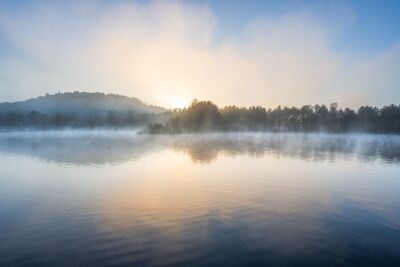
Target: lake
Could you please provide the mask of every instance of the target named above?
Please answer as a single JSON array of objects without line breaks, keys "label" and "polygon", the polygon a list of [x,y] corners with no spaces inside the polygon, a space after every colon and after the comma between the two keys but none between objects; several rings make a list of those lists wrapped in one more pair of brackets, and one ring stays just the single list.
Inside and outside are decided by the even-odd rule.
[{"label": "lake", "polygon": [[168,136],[149,136],[127,131],[73,131],[69,132],[42,132],[0,133],[0,266],[268,266],[400,266],[400,136],[369,135],[301,134],[207,134]]}]

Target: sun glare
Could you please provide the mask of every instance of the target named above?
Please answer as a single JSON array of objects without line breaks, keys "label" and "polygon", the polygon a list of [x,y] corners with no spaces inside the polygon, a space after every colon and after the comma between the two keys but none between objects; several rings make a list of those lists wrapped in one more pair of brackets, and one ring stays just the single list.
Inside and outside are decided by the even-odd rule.
[{"label": "sun glare", "polygon": [[175,97],[173,98],[167,99],[165,102],[165,106],[172,109],[175,108],[184,108],[189,106],[190,105],[191,99],[187,98]]},{"label": "sun glare", "polygon": [[161,94],[157,102],[162,106],[170,109],[179,108],[184,108],[189,106],[192,100],[192,97],[186,95],[174,93],[173,90],[159,90],[165,92],[165,91],[169,92],[166,94]]}]

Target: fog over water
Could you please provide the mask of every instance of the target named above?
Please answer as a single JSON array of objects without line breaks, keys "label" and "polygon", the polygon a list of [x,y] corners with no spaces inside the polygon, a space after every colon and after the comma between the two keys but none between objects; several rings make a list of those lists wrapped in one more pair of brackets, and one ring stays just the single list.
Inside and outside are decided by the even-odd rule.
[{"label": "fog over water", "polygon": [[142,135],[135,131],[119,131],[107,130],[91,131],[73,130],[71,131],[36,131],[0,133],[0,149],[7,152],[26,155],[45,160],[68,164],[94,164],[121,163],[141,157],[153,151],[166,149],[187,154],[193,162],[210,163],[219,156],[232,157],[243,155],[253,157],[262,157],[266,154],[277,158],[282,157],[298,158],[304,160],[326,160],[335,161],[336,159],[354,157],[361,161],[380,161],[388,163],[396,163],[400,161],[400,137],[395,135],[345,134],[330,134],[318,133],[312,134],[290,133],[225,133],[166,135]]},{"label": "fog over water", "polygon": [[400,137],[395,135],[382,135],[270,133],[165,135],[145,135],[130,131],[47,131],[43,132],[16,132],[0,133],[0,229],[2,240],[0,244],[0,265],[9,266],[218,266],[343,266],[395,266],[400,264]]}]

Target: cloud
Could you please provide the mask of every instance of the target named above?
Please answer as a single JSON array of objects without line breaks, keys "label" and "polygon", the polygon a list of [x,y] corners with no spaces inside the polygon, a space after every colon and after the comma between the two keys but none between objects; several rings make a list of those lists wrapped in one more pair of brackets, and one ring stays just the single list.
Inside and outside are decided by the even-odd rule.
[{"label": "cloud", "polygon": [[[346,54],[335,49],[335,40],[353,16],[345,16],[344,23],[337,23],[311,10],[300,10],[277,16],[267,16],[254,18],[233,36],[221,37],[217,17],[207,5],[198,5],[172,1],[160,1],[147,3],[125,2],[108,5],[100,5],[92,2],[80,3],[74,2],[66,7],[55,4],[37,5],[27,13],[17,14],[6,9],[0,10],[0,30],[3,39],[10,43],[16,53],[5,58],[0,66],[0,76],[4,82],[0,97],[7,99],[31,97],[47,92],[73,90],[103,91],[135,96],[152,103],[169,106],[187,104],[191,98],[210,99],[221,105],[231,104],[275,106],[279,104],[288,105],[299,105],[311,103],[328,103],[336,101],[344,105],[351,105],[398,102],[400,97],[395,88],[399,85],[399,45],[379,54],[356,61]],[[387,90],[387,94],[382,94],[382,90]]]},{"label": "cloud", "polygon": [[400,42],[376,55],[363,59],[358,62],[356,62],[343,72],[341,76],[342,79],[338,79],[337,87],[343,88],[343,95],[350,103],[355,102],[360,104],[373,102],[374,104],[381,105],[386,105],[392,103],[398,104],[400,101]]}]

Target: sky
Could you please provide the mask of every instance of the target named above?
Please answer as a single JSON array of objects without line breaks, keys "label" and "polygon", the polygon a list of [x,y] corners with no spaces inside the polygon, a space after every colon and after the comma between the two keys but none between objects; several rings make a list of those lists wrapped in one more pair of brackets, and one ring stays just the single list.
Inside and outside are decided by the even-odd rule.
[{"label": "sky", "polygon": [[400,1],[391,0],[379,1],[366,0],[362,1],[337,0],[333,1],[265,0],[243,1],[239,0],[145,1],[10,1],[0,0],[0,102],[22,100],[54,92],[81,91],[115,93],[139,98],[148,103],[170,108],[187,106],[193,99],[210,100],[221,106],[228,105],[248,106],[259,105],[267,107],[337,103],[341,106],[356,107],[363,105],[377,105],[400,104]]}]

